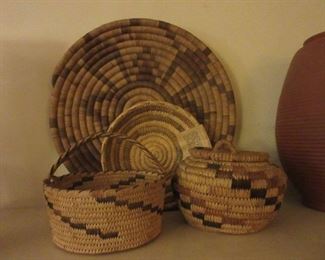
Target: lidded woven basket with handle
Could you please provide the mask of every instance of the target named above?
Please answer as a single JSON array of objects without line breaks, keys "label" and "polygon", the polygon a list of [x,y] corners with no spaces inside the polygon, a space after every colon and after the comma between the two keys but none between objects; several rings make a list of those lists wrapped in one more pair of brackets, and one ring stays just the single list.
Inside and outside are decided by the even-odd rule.
[{"label": "lidded woven basket with handle", "polygon": [[[47,202],[49,219],[54,243],[61,248],[71,252],[90,254],[105,253],[124,250],[140,246],[154,239],[161,231],[161,218],[163,210],[166,176],[163,170],[155,158],[145,147],[134,140],[119,134],[98,133],[80,141],[61,155],[55,164],[51,167],[50,175],[44,182],[44,194]],[[131,144],[142,150],[145,155],[157,165],[157,170],[151,172],[119,170],[102,172],[67,174],[60,177],[53,176],[56,170],[75,150],[79,150],[81,146],[99,137],[105,137],[115,141]]]},{"label": "lidded woven basket with handle", "polygon": [[287,178],[284,172],[278,167],[268,161],[268,154],[259,152],[237,151],[231,143],[222,139],[217,143],[213,149],[203,148],[195,148],[190,150],[191,156],[184,160],[179,166],[177,173],[178,178],[177,189],[179,193],[179,206],[187,222],[191,225],[197,228],[208,231],[220,231],[225,233],[238,234],[255,232],[260,230],[267,226],[276,216],[283,200],[284,194],[287,184]]}]

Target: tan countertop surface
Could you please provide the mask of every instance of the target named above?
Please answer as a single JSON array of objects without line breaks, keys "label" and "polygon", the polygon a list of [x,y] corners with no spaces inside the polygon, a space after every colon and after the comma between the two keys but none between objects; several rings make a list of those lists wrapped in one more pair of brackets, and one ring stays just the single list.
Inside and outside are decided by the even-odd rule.
[{"label": "tan countertop surface", "polygon": [[24,209],[9,209],[0,211],[0,259],[100,259],[112,259],[116,260],[123,259],[200,259],[290,259],[297,260],[304,259],[325,260],[325,214],[302,206],[298,200],[296,194],[290,194],[286,199],[278,217],[269,227],[258,233],[246,235],[228,235],[220,233],[208,233],[197,230],[187,225],[179,211],[165,213],[163,217],[163,230],[160,236],[152,242],[142,247],[127,251],[108,255],[90,256],[85,256],[68,253],[56,247],[51,241],[50,232],[45,209],[28,208]]}]

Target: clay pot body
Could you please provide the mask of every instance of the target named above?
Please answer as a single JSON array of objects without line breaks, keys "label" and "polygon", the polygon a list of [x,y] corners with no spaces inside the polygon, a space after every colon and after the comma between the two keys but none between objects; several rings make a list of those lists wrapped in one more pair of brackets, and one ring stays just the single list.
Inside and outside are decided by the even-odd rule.
[{"label": "clay pot body", "polygon": [[306,40],[303,47],[296,53],[290,65],[284,84],[278,107],[276,126],[276,136],[279,155],[282,164],[289,177],[301,193],[303,197],[303,202],[306,206],[323,211],[325,211],[325,31]]}]

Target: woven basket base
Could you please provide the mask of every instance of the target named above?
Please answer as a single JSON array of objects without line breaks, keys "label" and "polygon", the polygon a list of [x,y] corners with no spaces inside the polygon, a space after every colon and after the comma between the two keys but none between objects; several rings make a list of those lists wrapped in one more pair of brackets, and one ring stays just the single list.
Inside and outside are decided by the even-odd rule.
[{"label": "woven basket base", "polygon": [[[135,248],[148,243],[155,238],[161,233],[162,222],[161,219],[153,214],[149,213],[145,216],[141,216],[141,219],[135,220],[126,220],[126,223],[119,221],[120,228],[124,227],[125,233],[116,238],[104,240],[95,235],[87,237],[85,230],[72,229],[69,224],[63,223],[59,217],[54,214],[49,209],[48,213],[50,217],[50,223],[52,230],[52,234],[53,242],[59,247],[67,251],[82,254],[99,254],[115,252]],[[131,226],[128,229],[127,226]]]},{"label": "woven basket base", "polygon": [[122,249],[123,248],[119,248],[113,249],[114,248],[104,249],[102,248],[98,250],[88,249],[90,250],[80,250],[77,248],[73,248],[68,246],[63,242],[59,239],[55,237],[52,238],[53,243],[59,248],[72,253],[83,254],[88,254],[92,255],[97,254],[102,254],[111,253],[129,250],[135,249],[144,245],[148,244],[160,235],[161,231],[159,231],[155,233],[157,234],[152,234],[150,235],[152,236],[142,243],[134,243]]},{"label": "woven basket base", "polygon": [[223,224],[220,228],[212,227],[204,225],[202,220],[197,218],[193,217],[192,212],[180,206],[179,207],[187,223],[191,226],[200,230],[210,232],[220,232],[230,234],[245,234],[258,232],[268,226],[273,219],[274,217],[257,221],[247,225],[235,225]]}]

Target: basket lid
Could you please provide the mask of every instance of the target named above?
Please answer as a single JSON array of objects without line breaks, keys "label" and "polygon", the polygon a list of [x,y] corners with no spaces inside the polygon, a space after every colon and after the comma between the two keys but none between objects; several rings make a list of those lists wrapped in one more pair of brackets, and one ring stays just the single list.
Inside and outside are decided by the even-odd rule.
[{"label": "basket lid", "polygon": [[247,151],[237,151],[232,143],[226,140],[219,140],[214,147],[215,148],[198,147],[190,149],[190,153],[194,158],[210,160],[218,161],[231,162],[263,162],[268,161],[269,157],[268,153],[263,152]]}]

